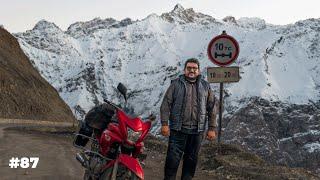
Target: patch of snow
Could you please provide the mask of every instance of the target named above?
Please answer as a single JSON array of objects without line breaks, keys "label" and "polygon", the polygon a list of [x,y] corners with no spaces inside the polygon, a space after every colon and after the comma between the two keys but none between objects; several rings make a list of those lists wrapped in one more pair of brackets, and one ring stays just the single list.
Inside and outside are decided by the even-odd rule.
[{"label": "patch of snow", "polygon": [[303,148],[310,153],[316,152],[320,151],[320,143],[319,142],[315,142],[313,143],[309,143],[304,145]]}]

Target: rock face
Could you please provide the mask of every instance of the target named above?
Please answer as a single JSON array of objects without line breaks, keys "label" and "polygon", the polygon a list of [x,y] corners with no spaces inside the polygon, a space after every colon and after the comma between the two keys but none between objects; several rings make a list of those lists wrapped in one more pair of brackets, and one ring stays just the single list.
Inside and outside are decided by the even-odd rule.
[{"label": "rock face", "polygon": [[242,149],[235,145],[230,145],[222,143],[218,144],[211,143],[203,146],[200,153],[200,161],[201,169],[209,171],[211,175],[212,173],[218,177],[210,178],[207,179],[234,179],[241,180],[256,179],[260,180],[291,179],[305,179],[316,180],[320,178],[320,177],[304,169],[300,168],[291,168],[284,166],[279,166],[271,165],[259,157]]},{"label": "rock face", "polygon": [[276,102],[271,102],[257,97],[249,100],[248,104],[234,113],[233,115],[226,118],[223,125],[224,129],[223,135],[222,137],[223,141],[233,144],[237,144],[250,151],[253,152],[262,157],[268,162],[274,164],[288,165],[292,167],[302,167],[310,169],[316,172],[320,173],[320,129],[319,125],[320,119],[320,114],[319,103],[310,102],[310,104],[301,105]]},{"label": "rock face", "polygon": [[70,109],[59,96],[58,92],[47,82],[46,82],[32,65],[21,49],[17,40],[8,32],[4,29],[0,27],[0,108],[0,117],[3,118],[32,119],[36,119],[56,121],[73,121],[74,117]]},{"label": "rock face", "polygon": [[180,4],[177,4],[171,12],[162,14],[161,17],[162,18],[167,21],[171,23],[176,23],[181,25],[191,23],[198,23],[203,25],[207,25],[211,23],[218,23],[213,17],[200,13],[195,12],[192,8],[188,9],[184,9]]}]

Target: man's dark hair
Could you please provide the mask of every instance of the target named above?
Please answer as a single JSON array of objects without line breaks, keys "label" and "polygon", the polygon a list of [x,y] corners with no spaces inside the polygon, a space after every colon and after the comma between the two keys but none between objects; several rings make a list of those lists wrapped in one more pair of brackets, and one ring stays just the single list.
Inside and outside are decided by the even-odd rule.
[{"label": "man's dark hair", "polygon": [[194,58],[189,58],[191,59],[187,59],[184,66],[184,69],[186,69],[188,63],[196,63],[197,64],[199,69],[200,69],[200,64],[198,59]]}]

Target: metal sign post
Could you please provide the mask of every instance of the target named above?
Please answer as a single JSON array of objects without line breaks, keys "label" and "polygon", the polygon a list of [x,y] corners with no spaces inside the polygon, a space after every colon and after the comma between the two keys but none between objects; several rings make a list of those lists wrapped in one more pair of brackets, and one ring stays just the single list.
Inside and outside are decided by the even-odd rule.
[{"label": "metal sign post", "polygon": [[221,35],[214,37],[210,42],[208,46],[208,57],[212,62],[220,67],[207,67],[208,79],[208,83],[220,83],[220,101],[219,105],[218,138],[218,143],[222,142],[221,141],[222,123],[223,97],[223,82],[238,82],[240,78],[239,73],[239,67],[223,67],[229,65],[233,63],[237,58],[239,54],[239,46],[237,41],[231,36],[227,35],[226,31],[223,31]]},{"label": "metal sign post", "polygon": [[219,122],[218,131],[218,143],[222,142],[221,141],[221,137],[222,125],[222,116],[223,100],[223,82],[221,82],[220,85],[220,96],[219,100],[220,98],[219,107],[219,120],[218,124]]}]

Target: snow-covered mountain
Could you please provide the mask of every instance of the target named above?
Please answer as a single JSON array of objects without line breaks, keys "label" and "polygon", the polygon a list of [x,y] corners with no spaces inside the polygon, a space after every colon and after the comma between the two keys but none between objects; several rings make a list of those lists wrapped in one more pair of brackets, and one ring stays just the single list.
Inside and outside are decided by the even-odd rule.
[{"label": "snow-covered mountain", "polygon": [[140,105],[136,108],[138,112],[149,110],[158,111],[162,96],[171,79],[182,71],[184,61],[188,58],[193,57],[200,59],[202,73],[206,74],[206,66],[214,66],[208,59],[206,52],[207,46],[212,37],[218,35],[224,30],[237,39],[240,45],[240,55],[235,65],[240,66],[241,76],[240,82],[226,85],[226,91],[230,101],[234,102],[251,96],[255,96],[294,103],[306,103],[310,100],[315,101],[320,99],[319,91],[320,83],[318,62],[320,61],[319,37],[320,19],[310,19],[284,26],[277,26],[266,24],[264,20],[256,18],[241,18],[236,20],[232,17],[227,17],[222,20],[218,20],[210,16],[195,12],[191,9],[184,9],[181,5],[177,5],[171,12],[160,15],[153,14],[142,20],[133,21],[128,18],[120,21],[111,18],[103,19],[97,18],[87,22],[78,22],[71,25],[67,31],[63,31],[53,23],[43,20],[37,23],[33,29],[23,33],[15,34],[25,52],[35,66],[41,73],[59,92],[62,97],[76,113],[79,118],[94,105],[106,98],[117,101],[115,93],[115,88],[118,82],[122,82],[128,86],[130,90],[131,102]]},{"label": "snow-covered mountain", "polygon": [[[122,100],[116,90],[116,86],[120,82],[124,83],[129,89],[129,103],[133,104],[137,113],[146,115],[151,111],[158,113],[162,98],[171,80],[181,73],[185,60],[191,57],[197,57],[201,62],[201,71],[206,76],[206,67],[214,65],[207,58],[207,47],[210,40],[224,30],[238,40],[240,47],[240,53],[238,59],[233,65],[240,67],[241,80],[237,83],[225,84],[225,92],[226,114],[232,114],[249,102],[252,97],[259,97],[272,102],[282,102],[288,104],[315,104],[320,102],[320,40],[320,19],[310,19],[299,21],[293,24],[279,26],[268,24],[263,20],[258,18],[244,18],[236,19],[230,16],[220,20],[190,9],[185,9],[180,5],[176,5],[172,11],[161,15],[152,14],[144,19],[135,21],[128,18],[120,21],[111,18],[103,19],[98,18],[85,22],[77,22],[71,25],[67,31],[63,31],[53,23],[43,20],[37,23],[33,29],[22,33],[15,34],[19,41],[22,48],[43,77],[59,91],[60,95],[73,110],[79,120],[86,112],[96,104],[100,103],[106,98],[117,103]],[[312,124],[312,128],[307,125],[292,133],[279,136],[275,141],[279,147],[280,138],[282,143],[288,138],[300,133],[312,132],[317,137],[311,141],[305,142],[302,146],[312,143],[319,154],[320,150],[320,127]],[[306,119],[313,117],[313,122],[319,122],[320,115],[311,116],[311,111],[306,114]],[[285,116],[284,122],[300,117],[291,114]],[[218,85],[212,84],[213,88],[218,92]],[[264,121],[262,115],[258,117]],[[233,127],[229,123],[227,127]]]}]

